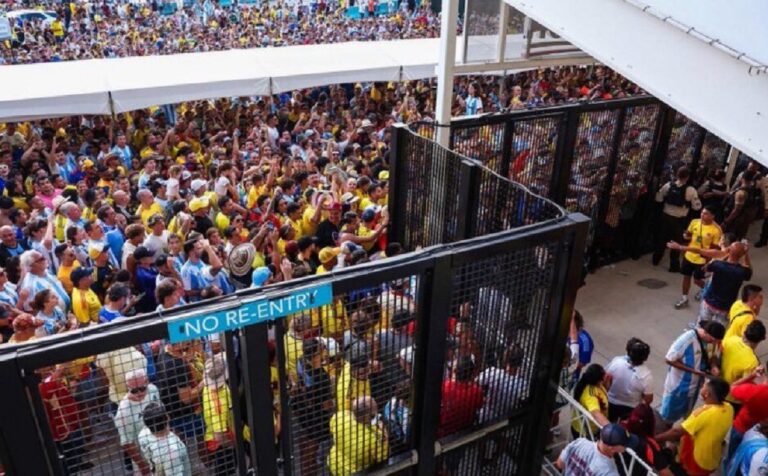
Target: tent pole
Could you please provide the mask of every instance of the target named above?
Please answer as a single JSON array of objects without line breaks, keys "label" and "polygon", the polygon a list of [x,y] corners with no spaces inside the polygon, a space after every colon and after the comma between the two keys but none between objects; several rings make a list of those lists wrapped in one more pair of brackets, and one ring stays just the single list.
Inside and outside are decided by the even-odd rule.
[{"label": "tent pole", "polygon": [[453,84],[456,50],[458,7],[458,0],[442,0],[442,14],[440,44],[440,54],[437,69],[438,85],[437,89],[436,118],[439,125],[437,132],[437,142],[444,147],[449,147],[450,136],[451,108],[453,100]]}]

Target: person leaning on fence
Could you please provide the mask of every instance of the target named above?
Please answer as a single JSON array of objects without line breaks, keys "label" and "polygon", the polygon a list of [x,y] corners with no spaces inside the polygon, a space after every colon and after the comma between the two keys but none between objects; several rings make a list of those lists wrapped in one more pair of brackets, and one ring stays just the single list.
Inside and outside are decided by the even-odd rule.
[{"label": "person leaning on fence", "polygon": [[577,415],[577,410],[574,409],[574,416],[571,428],[571,433],[574,438],[582,437],[594,440],[600,427],[609,423],[608,416],[609,405],[607,391],[609,385],[609,376],[600,364],[590,364],[585,370],[574,388],[573,397],[596,421],[597,425],[590,422],[582,422]]},{"label": "person leaning on fence", "polygon": [[727,382],[719,378],[712,377],[702,387],[700,395],[704,403],[682,422],[677,424],[671,429],[656,436],[656,440],[660,443],[671,441],[681,441],[680,449],[678,458],[683,469],[688,476],[706,476],[716,471],[721,462],[723,443],[733,421],[733,407],[725,401],[730,388]]},{"label": "person leaning on fence", "polygon": [[151,468],[141,454],[138,443],[138,436],[143,427],[142,412],[152,402],[160,402],[160,396],[157,387],[149,382],[146,372],[143,368],[126,372],[125,377],[128,392],[119,403],[117,411],[114,417],[114,422],[120,438],[120,444],[124,451],[132,461],[135,467],[142,475],[150,473]]},{"label": "person leaning on fence", "polygon": [[[664,448],[653,438],[655,434],[655,416],[654,411],[648,403],[643,402],[634,408],[627,417],[619,424],[637,438],[637,443],[630,447],[633,451],[660,476],[673,476],[674,459],[668,450]],[[636,462],[633,471],[627,476],[647,476],[647,470]],[[624,461],[624,465],[628,468],[631,463],[631,458],[629,454],[625,453],[620,456]]]},{"label": "person leaning on fence", "polygon": [[636,440],[628,431],[616,424],[608,423],[600,431],[598,441],[594,442],[586,438],[578,438],[569,443],[563,450],[554,464],[561,471],[563,476],[580,476],[584,475],[597,476],[618,476],[619,474],[614,458],[625,451],[627,447],[634,444]]},{"label": "person leaning on fence", "polygon": [[138,443],[142,456],[150,464],[153,474],[167,476],[192,476],[192,470],[187,448],[180,438],[170,429],[170,419],[163,404],[159,402],[151,402],[143,409],[142,418],[144,425],[138,436]]}]

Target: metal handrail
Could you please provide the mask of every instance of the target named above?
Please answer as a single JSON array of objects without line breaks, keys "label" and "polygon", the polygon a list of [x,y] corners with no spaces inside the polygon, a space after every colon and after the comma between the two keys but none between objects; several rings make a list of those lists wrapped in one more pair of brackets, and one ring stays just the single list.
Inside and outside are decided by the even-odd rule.
[{"label": "metal handrail", "polygon": [[[560,411],[567,410],[576,410],[570,412],[571,416],[569,420],[569,428],[574,421],[578,421],[583,429],[585,428],[589,434],[591,439],[595,439],[595,435],[593,432],[593,427],[601,427],[594,417],[580,404],[573,397],[569,392],[559,386],[557,389],[559,397],[566,401],[566,405],[561,407]],[[631,449],[627,447],[626,452],[631,458],[618,458],[619,462],[623,470],[623,474],[632,474],[636,468],[641,468],[646,471],[647,476],[657,476],[654,470]],[[546,456],[542,466],[542,471],[547,474],[552,476],[561,474],[556,468],[552,459]],[[558,454],[554,450],[560,446],[565,446],[567,441],[550,444],[547,448],[556,459]]]}]

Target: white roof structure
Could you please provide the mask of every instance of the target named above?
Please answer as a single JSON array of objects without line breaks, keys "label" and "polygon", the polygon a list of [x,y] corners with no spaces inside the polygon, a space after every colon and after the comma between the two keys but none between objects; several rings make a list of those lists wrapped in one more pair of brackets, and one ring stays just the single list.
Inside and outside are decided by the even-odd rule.
[{"label": "white roof structure", "polygon": [[[104,59],[7,66],[0,67],[0,121],[15,121],[83,114],[106,114],[123,112],[151,106],[185,101],[223,97],[264,95],[304,88],[333,84],[378,81],[414,80],[435,77],[439,51],[439,39],[411,39],[405,40],[307,45],[157,56]],[[584,64],[584,55],[572,57],[562,56],[547,63],[531,61],[507,64],[511,70],[522,70],[551,64]],[[521,51],[524,46],[523,37],[507,39],[507,51]]]},{"label": "white roof structure", "polygon": [[0,121],[12,121],[80,114],[111,114],[110,97],[116,113],[156,105],[192,100],[234,96],[261,95],[320,85],[366,81],[389,81],[401,79],[419,79],[433,76],[437,58],[438,39],[419,39],[384,42],[354,42],[325,45],[313,45],[125,58],[88,60],[0,67]]},{"label": "white roof structure", "polygon": [[595,58],[640,85],[649,92],[750,156],[768,166],[768,43],[768,3],[761,0],[743,0],[725,3],[713,0],[524,0],[505,0],[509,5],[545,26]]}]

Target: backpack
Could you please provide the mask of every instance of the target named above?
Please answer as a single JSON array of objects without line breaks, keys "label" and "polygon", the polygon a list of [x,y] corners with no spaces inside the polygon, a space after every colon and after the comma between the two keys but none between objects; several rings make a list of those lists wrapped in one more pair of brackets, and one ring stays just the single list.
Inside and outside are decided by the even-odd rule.
[{"label": "backpack", "polygon": [[685,207],[690,205],[686,198],[687,185],[679,186],[672,180],[669,184],[669,188],[664,198],[664,203],[671,205],[681,207]]}]

